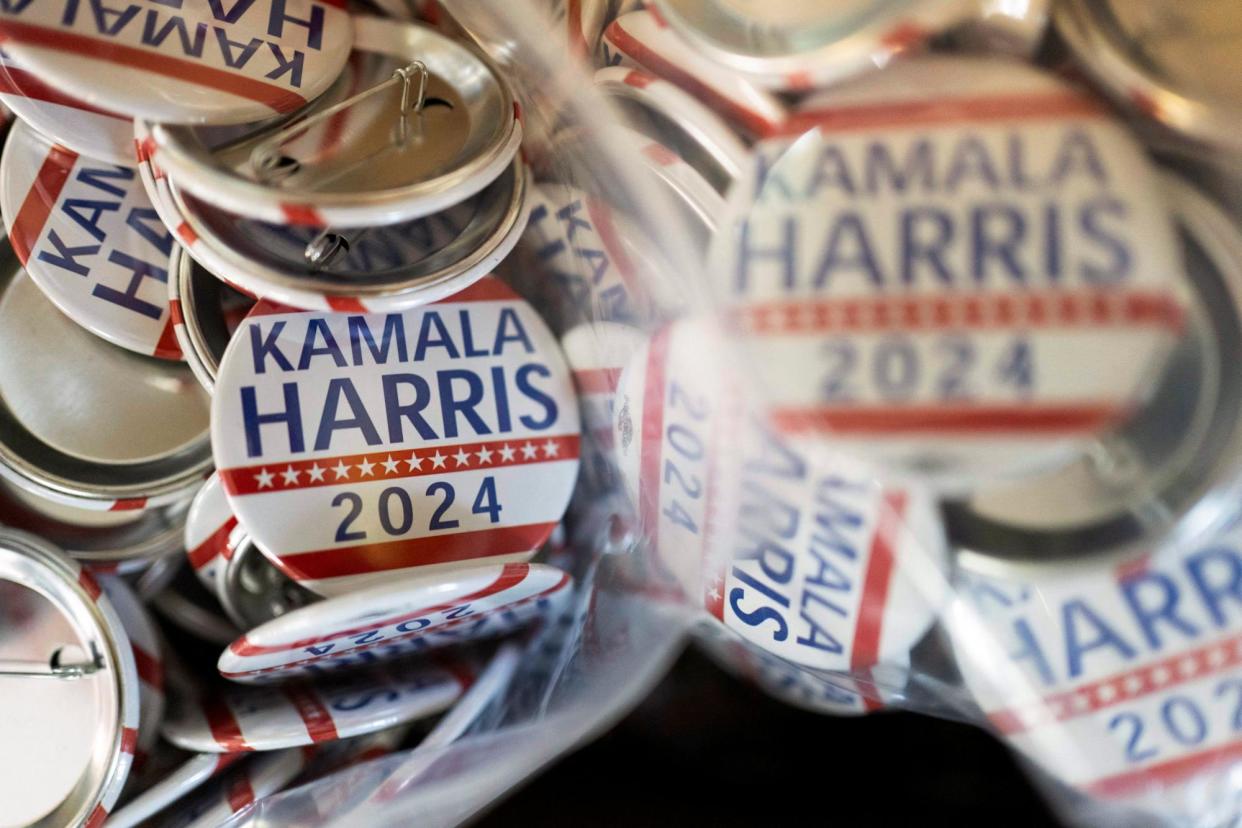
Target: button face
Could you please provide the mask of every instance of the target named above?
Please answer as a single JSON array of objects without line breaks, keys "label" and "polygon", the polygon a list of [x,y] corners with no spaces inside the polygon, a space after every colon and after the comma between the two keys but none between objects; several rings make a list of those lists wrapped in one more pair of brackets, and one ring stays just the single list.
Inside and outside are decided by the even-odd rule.
[{"label": "button face", "polygon": [[887,63],[895,56],[923,46],[930,38],[980,13],[978,5],[967,0],[917,0],[895,3],[884,0],[826,3],[813,0],[773,3],[756,0],[656,0],[653,5],[660,21],[664,21],[703,55],[767,88],[797,92],[835,83]]},{"label": "button face", "polygon": [[146,761],[158,739],[165,709],[164,672],[160,637],[153,620],[128,585],[117,577],[99,578],[99,583],[111,602],[113,608],[126,632],[133,655],[139,682],[139,720],[138,733],[134,751],[135,763],[140,766]]},{"label": "button face", "polygon": [[1242,526],[1236,517],[1220,534],[1142,554],[1059,567],[1003,564],[969,552],[959,556],[958,601],[947,614],[947,627],[965,684],[1004,740],[1056,778],[1094,797],[1148,809],[1178,822],[1202,816],[1204,790],[1221,790],[1236,769],[1240,739],[1235,725],[1242,679],[1242,612],[1233,587],[1242,568]]},{"label": "button face", "polygon": [[295,683],[274,687],[236,687],[212,694],[209,698],[176,700],[164,728],[165,738],[186,750],[212,752],[262,751],[328,742],[368,733],[440,713],[455,702],[474,677],[473,665],[422,663],[392,665],[339,679],[308,684]]},{"label": "button face", "polygon": [[0,100],[22,120],[57,144],[73,152],[110,163],[133,165],[133,123],[131,118],[96,107],[67,95],[44,82],[40,77],[25,70],[0,50]]},{"label": "button face", "polygon": [[239,330],[223,359],[213,400],[212,425],[216,461],[230,504],[242,525],[290,577],[321,595],[333,595],[421,568],[528,559],[552,532],[569,502],[578,468],[579,422],[572,381],[555,340],[531,306],[491,276],[446,301],[411,311],[382,315],[300,312],[260,302]]},{"label": "button face", "polygon": [[720,66],[698,52],[674,31],[668,28],[658,14],[649,9],[641,9],[621,16],[609,24],[603,35],[601,48],[604,65],[640,67],[690,93],[755,138],[777,131],[787,116],[786,106],[776,97],[736,72],[722,71]]},{"label": "button face", "polygon": [[1184,270],[1168,207],[1150,163],[1134,140],[1091,98],[1038,71],[995,60],[913,58],[820,96],[791,120],[789,136],[759,142],[752,171],[730,192],[728,217],[713,242],[709,267],[737,335],[748,345],[778,424],[785,433],[820,437],[944,489],[958,490],[1071,461],[1094,437],[1132,415],[1183,328]]},{"label": "button face", "polygon": [[174,240],[153,209],[135,169],[93,160],[57,146],[22,122],[13,124],[0,165],[0,202],[15,252],[44,294],[72,320],[114,344],[142,354],[180,361],[181,357],[168,304],[168,260]]},{"label": "button face", "polygon": [[909,652],[930,627],[944,598],[946,551],[934,500],[916,490],[880,486],[864,468],[833,452],[778,436],[747,410],[740,378],[723,361],[728,353],[715,328],[702,318],[676,322],[654,334],[647,346],[635,353],[621,378],[616,404],[616,453],[643,528],[658,558],[656,567],[672,575],[693,604],[746,641],[796,665],[852,673],[865,678],[873,670],[908,662]]},{"label": "button face", "polygon": [[194,497],[186,520],[185,531],[185,547],[188,560],[198,578],[209,591],[214,593],[219,569],[225,564],[224,551],[228,544],[230,533],[238,523],[229,505],[218,473],[213,473]]},{"label": "button face", "polygon": [[[295,125],[276,130],[260,124],[248,135],[229,135],[221,146],[219,131],[168,124],[167,119],[151,118],[154,159],[183,189],[213,206],[259,221],[322,228],[376,227],[424,217],[448,208],[479,192],[509,168],[522,140],[519,109],[508,86],[481,54],[428,28],[385,18],[355,17],[357,59],[350,61],[349,73]],[[350,105],[336,111],[326,104],[348,101]],[[426,67],[425,77],[415,68],[416,61]]]},{"label": "button face", "polygon": [[571,576],[556,568],[539,564],[505,564],[454,570],[433,576],[396,578],[286,614],[242,636],[222,653],[217,665],[222,676],[243,683],[285,681],[301,676],[322,676],[329,672],[354,669],[397,657],[505,634],[557,613],[570,594]]},{"label": "button face", "polygon": [[86,9],[74,4],[25,3],[0,9],[0,36],[12,60],[50,85],[88,104],[125,115],[173,123],[237,124],[257,121],[304,107],[337,78],[348,56],[353,36],[352,22],[342,3],[305,0],[259,0],[245,5],[202,4]]}]

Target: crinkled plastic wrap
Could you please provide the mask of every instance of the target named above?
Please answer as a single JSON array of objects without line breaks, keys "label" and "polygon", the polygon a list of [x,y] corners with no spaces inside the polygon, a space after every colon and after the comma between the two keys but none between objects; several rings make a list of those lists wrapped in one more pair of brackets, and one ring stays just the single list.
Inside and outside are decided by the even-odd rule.
[{"label": "crinkled plastic wrap", "polygon": [[[1186,101],[1113,86],[1070,35],[1041,41],[1033,4],[1001,4],[914,56],[899,48],[847,75],[734,88],[726,70],[707,76],[664,64],[650,46],[666,25],[614,4],[568,1],[556,24],[534,3],[459,3],[449,9],[517,87],[538,187],[524,240],[500,271],[550,321],[576,377],[583,412],[583,466],[558,561],[575,575],[576,592],[561,617],[524,638],[511,677],[464,736],[374,761],[262,800],[229,825],[450,825],[468,819],[638,703],[689,639],[722,665],[780,699],[822,715],[867,715],[898,707],[985,726],[1017,754],[1066,820],[1081,825],[1234,825],[1242,811],[1242,513],[1238,513],[1242,339],[1242,248],[1230,149],[1183,130]],[[696,107],[721,113],[707,128]],[[953,29],[929,13],[919,24]],[[606,67],[589,84],[587,62]]]}]

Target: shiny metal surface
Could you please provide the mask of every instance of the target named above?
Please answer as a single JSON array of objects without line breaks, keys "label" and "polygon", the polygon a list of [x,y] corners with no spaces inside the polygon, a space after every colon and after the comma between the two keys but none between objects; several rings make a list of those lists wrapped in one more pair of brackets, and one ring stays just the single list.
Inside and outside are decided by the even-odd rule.
[{"label": "shiny metal surface", "polygon": [[251,629],[288,612],[317,601],[321,598],[293,581],[270,562],[249,537],[240,532],[232,556],[222,571],[219,586],[219,599],[229,618],[243,630]]},{"label": "shiny metal surface", "polygon": [[220,360],[236,327],[254,301],[217,278],[194,260],[180,245],[175,245],[169,264],[169,278],[178,280],[177,295],[181,303],[183,329],[189,340],[189,347],[183,349],[187,361],[202,384],[210,390],[214,382]]},{"label": "shiny metal surface", "polygon": [[209,468],[208,420],[209,398],[184,365],[140,356],[106,343],[66,318],[48,302],[19,265],[7,244],[0,251],[0,350],[5,356],[0,365],[0,461],[25,482],[83,500],[167,496],[193,485]]}]

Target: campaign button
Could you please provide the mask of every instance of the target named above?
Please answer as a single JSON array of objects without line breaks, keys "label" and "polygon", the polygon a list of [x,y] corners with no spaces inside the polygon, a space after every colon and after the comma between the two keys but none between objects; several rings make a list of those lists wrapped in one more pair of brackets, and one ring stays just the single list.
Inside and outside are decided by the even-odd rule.
[{"label": "campaign button", "polygon": [[0,38],[13,61],[54,87],[87,104],[125,115],[175,123],[233,124],[253,122],[300,109],[326,89],[339,75],[349,54],[353,34],[351,18],[338,0],[260,0],[226,7],[223,3],[164,4],[148,7],[137,4],[83,7],[76,3],[23,2],[0,7]]},{"label": "campaign button", "polygon": [[[216,828],[231,821],[233,817],[260,800],[282,790],[297,778],[314,756],[313,748],[302,747],[269,752],[235,763],[232,768],[186,802],[178,802],[161,824],[162,828]],[[221,759],[229,754],[220,754]]]},{"label": "campaign button", "polygon": [[197,754],[159,778],[156,782],[125,802],[124,806],[113,812],[108,819],[108,828],[133,828],[171,805],[248,755],[240,752],[229,754]]},{"label": "campaign button", "polygon": [[219,657],[218,669],[225,678],[245,683],[285,681],[301,676],[317,677],[447,646],[506,634],[556,614],[569,596],[572,578],[561,570],[542,564],[515,563],[458,569],[431,576],[393,576],[385,581],[285,614],[235,640]]},{"label": "campaign button", "polygon": [[187,515],[184,534],[186,555],[192,568],[204,586],[210,591],[214,592],[217,579],[217,570],[224,565],[224,551],[228,543],[230,532],[238,523],[230,508],[218,473],[213,473],[195,495]]},{"label": "campaign button", "polygon": [[156,214],[134,168],[97,161],[62,148],[21,121],[12,126],[0,164],[0,204],[15,252],[38,286],[58,308],[77,323],[115,344],[142,354],[174,360],[181,360],[168,303],[168,260],[174,240]]},{"label": "campaign button", "polygon": [[748,404],[743,374],[731,369],[722,333],[706,318],[691,318],[662,328],[634,355],[622,375],[616,405],[615,453],[660,570],[682,589],[689,603],[746,641],[796,665],[853,674],[867,680],[874,669],[907,662],[910,650],[930,627],[943,600],[947,554],[935,501],[921,490],[881,485],[865,466],[814,445],[776,434]]},{"label": "campaign button", "polygon": [[412,664],[400,664],[314,684],[294,683],[271,687],[235,687],[197,699],[175,699],[163,730],[166,739],[185,749],[202,752],[264,751],[327,742],[373,732],[440,713],[454,703],[473,679],[473,664],[420,661]]},{"label": "campaign button", "polygon": [[645,333],[632,326],[614,322],[582,323],[568,331],[561,339],[562,350],[572,373],[573,382],[577,391],[584,429],[604,448],[611,448],[613,441],[612,426],[614,414],[614,403],[621,374],[631,357],[646,341]]},{"label": "campaign button", "polygon": [[1235,511],[1230,525],[1193,543],[1176,543],[1125,555],[1058,566],[1008,563],[964,550],[959,556],[955,586],[958,597],[946,615],[946,625],[964,682],[1001,738],[1052,776],[1098,799],[1148,810],[1175,821],[1194,821],[1203,815],[1205,790],[1219,790],[1238,772],[1242,743],[1236,723],[1242,689],[1242,523]]},{"label": "campaign button", "polygon": [[1044,73],[1008,62],[943,57],[905,60],[857,82],[821,93],[790,119],[788,135],[759,142],[751,170],[729,193],[728,215],[712,245],[708,272],[755,364],[770,367],[761,377],[776,424],[786,433],[826,439],[906,476],[958,491],[1071,461],[1100,433],[1125,421],[1139,407],[1184,325],[1185,271],[1168,206],[1153,168],[1142,149],[1096,100]]},{"label": "campaign button", "polygon": [[233,512],[258,544],[288,576],[320,595],[335,595],[409,571],[529,559],[556,526],[566,508],[576,479],[579,453],[579,419],[570,374],[554,338],[532,307],[496,278],[488,277],[449,299],[419,309],[387,314],[302,312],[262,302],[248,316],[223,358],[213,399],[212,430],[216,462]]},{"label": "campaign button", "polygon": [[165,710],[164,673],[160,636],[154,622],[131,588],[117,577],[100,577],[98,582],[108,597],[128,636],[139,680],[139,721],[138,734],[134,749],[134,769],[141,769],[156,744]]},{"label": "campaign button", "polygon": [[67,95],[43,81],[39,76],[25,70],[0,50],[0,101],[38,132],[48,137],[55,143],[75,153],[114,164],[132,164],[133,123],[131,118],[96,107]]},{"label": "campaign button", "polygon": [[768,89],[799,93],[832,84],[890,63],[895,56],[923,47],[931,38],[979,14],[978,4],[967,0],[917,0],[893,4],[882,0],[829,4],[811,0],[783,0],[777,4],[760,0],[654,0],[652,12],[705,57],[720,67],[717,72],[735,72]]},{"label": "campaign button", "polygon": [[349,60],[343,79],[296,122],[274,127],[262,123],[223,142],[218,131],[149,118],[154,158],[185,191],[215,207],[255,220],[323,229],[378,227],[424,217],[447,209],[482,190],[511,166],[522,140],[521,111],[506,80],[481,52],[421,25],[362,15],[353,18],[355,60]]},{"label": "campaign button", "polygon": [[604,31],[600,49],[604,65],[639,67],[675,85],[709,106],[753,137],[767,135],[779,129],[787,114],[787,108],[776,96],[738,73],[721,70],[720,66],[698,52],[676,32],[669,28],[653,9],[640,9],[623,15],[612,21]]}]

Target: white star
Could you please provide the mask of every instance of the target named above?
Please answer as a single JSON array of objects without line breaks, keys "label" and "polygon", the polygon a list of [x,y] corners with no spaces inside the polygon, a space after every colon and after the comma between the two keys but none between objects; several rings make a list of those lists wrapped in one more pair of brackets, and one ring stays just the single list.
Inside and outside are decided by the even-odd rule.
[{"label": "white star", "polygon": [[1182,676],[1191,676],[1198,672],[1198,661],[1193,657],[1188,657],[1179,663],[1178,669]]},{"label": "white star", "polygon": [[310,478],[311,482],[323,481],[324,476],[326,469],[320,468],[316,462],[314,465],[307,470]]},{"label": "white star", "polygon": [[364,461],[359,465],[360,475],[364,476],[372,475],[375,464],[364,458]]},{"label": "white star", "polygon": [[1099,687],[1097,693],[1101,702],[1106,703],[1111,701],[1115,698],[1117,690],[1115,686],[1111,684],[1104,684]]},{"label": "white star", "polygon": [[503,462],[512,462],[515,457],[515,449],[506,443],[500,450],[501,460]]},{"label": "white star", "polygon": [[410,457],[405,461],[409,467],[410,472],[411,471],[421,470],[421,466],[423,459],[418,457],[413,452]]},{"label": "white star", "polygon": [[284,480],[284,485],[289,486],[298,485],[301,472],[290,465],[281,474]]},{"label": "white star", "polygon": [[430,458],[433,463],[433,468],[443,468],[445,465],[446,457],[444,456],[438,451]]},{"label": "white star", "polygon": [[535,459],[537,452],[537,448],[529,442],[521,447],[524,459]]},{"label": "white star", "polygon": [[559,444],[553,440],[548,440],[542,447],[546,458],[547,457],[554,457],[559,455]]},{"label": "white star", "polygon": [[470,457],[463,449],[459,448],[459,451],[452,457],[456,460],[457,467],[468,465]]},{"label": "white star", "polygon": [[1159,666],[1152,671],[1151,678],[1153,683],[1158,685],[1163,684],[1169,681],[1171,677],[1169,670],[1163,666]]},{"label": "white star", "polygon": [[1216,647],[1209,651],[1208,656],[1209,663],[1214,667],[1220,667],[1228,660],[1229,656],[1228,651],[1223,647]]},{"label": "white star", "polygon": [[714,587],[708,594],[714,603],[721,598],[721,594],[718,589]]},{"label": "white star", "polygon": [[1138,675],[1131,675],[1125,679],[1124,688],[1128,695],[1138,693],[1143,687],[1143,681]]},{"label": "white star", "polygon": [[480,464],[489,464],[492,458],[493,452],[491,449],[484,447],[475,453]]},{"label": "white star", "polygon": [[338,465],[332,468],[336,475],[337,480],[348,478],[350,472],[349,471],[350,467],[344,464],[343,461],[338,461]]},{"label": "white star", "polygon": [[274,474],[269,472],[264,468],[255,478],[259,488],[264,488],[271,487],[273,484]]},{"label": "white star", "polygon": [[399,463],[390,456],[382,463],[387,473],[392,474],[397,474]]}]

